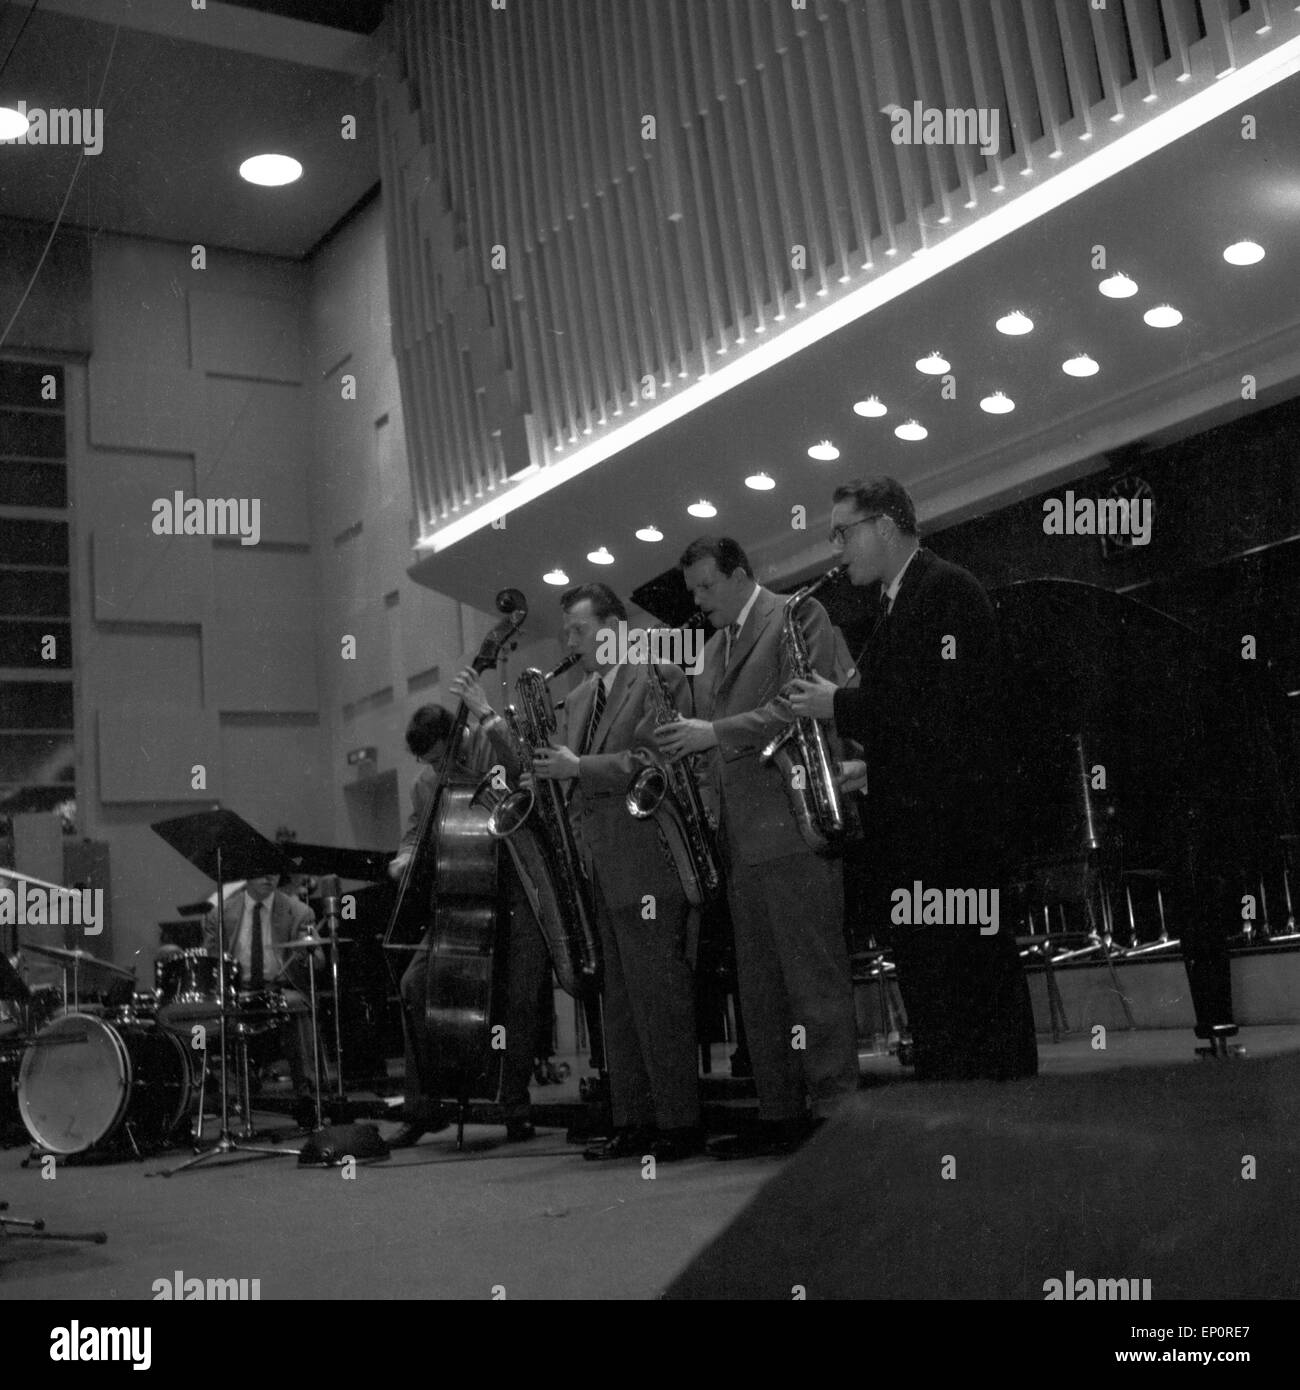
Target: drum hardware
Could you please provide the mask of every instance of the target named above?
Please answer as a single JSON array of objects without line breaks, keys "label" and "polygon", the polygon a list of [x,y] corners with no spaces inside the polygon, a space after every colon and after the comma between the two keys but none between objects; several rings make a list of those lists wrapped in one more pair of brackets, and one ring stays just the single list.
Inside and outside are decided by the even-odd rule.
[{"label": "drum hardware", "polygon": [[9,1210],[8,1202],[0,1202],[0,1237],[21,1237],[41,1240],[87,1242],[101,1245],[107,1243],[107,1234],[101,1231],[84,1233],[62,1233],[46,1231],[44,1219],[26,1219],[2,1215]]},{"label": "drum hardware", "polygon": [[[214,1144],[171,1170],[159,1170],[158,1175],[167,1177],[197,1167],[212,1158],[234,1152],[296,1157],[298,1151],[249,1143],[235,1136],[230,1129],[227,1029],[228,999],[225,912],[225,884],[240,877],[246,880],[267,873],[281,874],[290,870],[281,850],[231,811],[219,809],[152,824],[153,831],[216,884],[217,968],[217,1008],[221,1093],[221,1126]],[[201,1137],[204,1116],[200,1107],[196,1126]],[[246,1096],[246,1125],[251,1123],[251,1103]],[[243,1058],[246,1077],[247,1059],[245,1039]]]},{"label": "drum hardware", "polygon": [[[318,1020],[318,997],[314,970],[309,960],[307,968],[312,1039],[312,1054],[314,1085],[315,1131],[324,1128],[321,1101],[320,1057],[321,1053]],[[337,944],[350,943],[352,939],[312,934],[307,934],[285,943],[283,949],[289,951],[331,947],[335,1002],[336,1046],[339,1015]],[[336,1054],[338,1074],[338,1097],[343,1101],[341,1051]],[[338,916],[335,911],[332,918],[337,925]],[[337,890],[334,896],[337,903]]]}]

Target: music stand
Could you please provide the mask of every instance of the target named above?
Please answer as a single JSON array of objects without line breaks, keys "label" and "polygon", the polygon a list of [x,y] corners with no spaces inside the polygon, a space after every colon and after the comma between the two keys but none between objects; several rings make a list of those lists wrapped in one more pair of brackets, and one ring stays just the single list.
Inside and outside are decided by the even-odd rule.
[{"label": "music stand", "polygon": [[225,882],[291,871],[281,848],[265,838],[233,812],[216,806],[213,810],[153,823],[152,830],[186,860],[217,885],[216,907],[219,1041],[221,1064],[221,1122],[216,1144],[170,1170],[161,1170],[159,1175],[168,1177],[199,1165],[210,1158],[233,1152],[254,1153],[284,1157],[297,1157],[296,1151],[249,1144],[235,1139],[229,1127],[226,1015]]}]

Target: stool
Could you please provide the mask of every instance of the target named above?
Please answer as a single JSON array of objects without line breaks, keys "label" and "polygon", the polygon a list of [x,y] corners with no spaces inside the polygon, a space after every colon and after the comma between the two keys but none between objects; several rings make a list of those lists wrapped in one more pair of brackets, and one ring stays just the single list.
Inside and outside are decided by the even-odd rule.
[{"label": "stool", "polygon": [[[1142,955],[1179,946],[1180,941],[1169,937],[1163,902],[1162,880],[1167,875],[1160,869],[1131,869],[1122,871],[1121,878],[1123,883],[1130,931],[1130,946],[1121,953],[1125,957]],[[1160,931],[1155,941],[1140,946],[1132,891],[1134,880],[1154,883]]]}]

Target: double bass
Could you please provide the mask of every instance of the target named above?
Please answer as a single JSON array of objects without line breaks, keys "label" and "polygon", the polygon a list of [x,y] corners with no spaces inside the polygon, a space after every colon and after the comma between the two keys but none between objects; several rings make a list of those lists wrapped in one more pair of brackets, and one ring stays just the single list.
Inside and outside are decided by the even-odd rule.
[{"label": "double bass", "polygon": [[[499,1089],[502,1051],[490,1048],[492,1019],[501,1015],[495,955],[502,946],[508,913],[499,842],[489,831],[489,811],[474,796],[482,778],[456,767],[467,724],[468,708],[460,701],[438,773],[436,788],[423,813],[410,857],[404,869],[384,939],[386,949],[408,949],[427,935],[429,953],[426,980],[425,1020],[431,1039],[430,1054],[419,1058],[421,1087],[426,1096],[455,1099],[459,1104],[462,1136],[467,1103],[473,1096],[494,1097]],[[472,666],[479,675],[496,666],[501,651],[521,629],[527,617],[527,602],[520,590],[506,589],[497,594],[496,607],[504,615],[483,640]]]}]

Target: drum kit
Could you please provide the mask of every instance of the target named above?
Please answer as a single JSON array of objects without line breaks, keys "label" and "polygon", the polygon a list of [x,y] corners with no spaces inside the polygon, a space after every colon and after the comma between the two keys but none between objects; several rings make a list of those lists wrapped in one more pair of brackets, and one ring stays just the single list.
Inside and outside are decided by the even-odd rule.
[{"label": "drum kit", "polygon": [[[18,1115],[33,1141],[32,1158],[98,1154],[140,1158],[182,1139],[188,1115],[196,1156],[171,1171],[179,1172],[215,1155],[235,1151],[297,1157],[299,1149],[252,1145],[249,1043],[279,1034],[305,1010],[290,1004],[280,986],[243,987],[239,962],[226,950],[224,914],[218,913],[218,950],[172,949],[157,958],[153,991],[136,990],[134,972],[78,949],[25,943],[20,952],[57,964],[62,971],[62,989],[31,988],[0,952],[0,1097],[16,1093]],[[219,811],[162,823],[154,829],[200,867],[210,861],[220,892],[227,875],[248,878],[280,868],[278,850],[230,812]],[[312,931],[280,946],[285,952],[329,953],[335,997],[339,998],[338,946],[350,940],[338,936],[338,879],[325,894],[328,935]],[[316,971],[306,968],[313,1061],[316,1131],[323,1129]],[[220,1130],[214,1145],[201,1149],[208,1073],[216,1074],[220,1090]],[[229,1075],[233,1060],[243,1128],[231,1131]],[[342,1101],[342,1064],[336,1007],[335,1059]],[[223,838],[235,840],[234,852],[224,850]],[[6,877],[28,878],[6,869]]]}]

